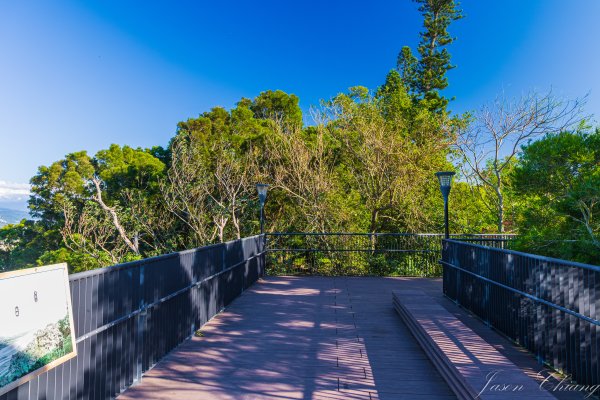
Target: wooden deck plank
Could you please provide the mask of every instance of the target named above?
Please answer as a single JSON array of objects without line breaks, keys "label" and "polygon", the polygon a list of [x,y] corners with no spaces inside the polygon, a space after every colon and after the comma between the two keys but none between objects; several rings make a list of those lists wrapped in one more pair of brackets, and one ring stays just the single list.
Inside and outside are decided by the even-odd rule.
[{"label": "wooden deck plank", "polygon": [[[416,278],[369,278],[269,277],[254,285],[202,329],[205,336],[186,341],[144,376],[142,383],[126,391],[120,399],[328,399],[384,399],[393,400],[416,399],[451,399],[455,397],[395,311],[391,300],[393,290],[409,289],[424,290],[430,297],[430,301],[441,305],[503,355],[535,380],[543,369],[531,354],[517,347],[442,295],[441,280]],[[552,391],[556,399],[585,399],[584,393]]]},{"label": "wooden deck plank", "polygon": [[420,337],[422,348],[428,349],[436,367],[452,381],[461,397],[473,399],[489,399],[499,397],[506,399],[515,399],[530,398],[551,399],[555,398],[547,391],[540,390],[540,386],[535,380],[528,376],[516,365],[484,340],[423,291],[411,289],[394,291],[394,303],[398,312],[416,337]]},{"label": "wooden deck plank", "polygon": [[204,337],[195,337],[181,345],[144,376],[142,383],[127,390],[119,399],[287,399],[453,399],[453,395],[404,325],[395,314],[390,300],[392,291],[412,282],[407,278],[369,278],[267,277],[250,288],[224,311],[203,327]]},{"label": "wooden deck plank", "polygon": [[[438,286],[427,280],[422,280],[416,285],[412,285],[411,289],[422,290],[428,294],[429,298],[428,303],[437,303],[442,306],[462,323],[478,335],[487,344],[491,346],[503,356],[525,373],[525,375],[534,380],[543,388],[542,393],[549,393],[555,398],[561,400],[580,400],[592,398],[586,390],[580,390],[574,385],[569,388],[570,381],[567,377],[561,376],[538,362],[535,356],[522,347],[516,345],[504,336],[485,324],[477,317],[461,308],[454,302],[445,297]],[[503,399],[503,393],[498,396]],[[530,396],[533,400],[536,396]]]}]

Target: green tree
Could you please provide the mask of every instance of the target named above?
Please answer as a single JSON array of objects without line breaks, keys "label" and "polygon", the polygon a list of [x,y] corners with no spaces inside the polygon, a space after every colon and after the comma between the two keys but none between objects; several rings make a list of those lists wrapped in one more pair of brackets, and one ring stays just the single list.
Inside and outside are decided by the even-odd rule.
[{"label": "green tree", "polygon": [[279,90],[273,91],[269,90],[262,93],[252,101],[249,107],[254,113],[255,118],[264,120],[273,119],[281,122],[286,129],[290,126],[298,127],[302,127],[302,112],[299,106],[299,98],[291,93],[291,95]]},{"label": "green tree", "polygon": [[518,165],[514,172],[513,180],[517,192],[525,198],[526,207],[519,221],[520,238],[519,243],[522,249],[542,254],[591,263],[600,263],[600,221],[597,217],[600,213],[600,129],[593,132],[563,132],[547,135],[542,139],[525,146]]},{"label": "green tree", "polygon": [[171,162],[161,187],[162,196],[166,207],[179,220],[181,242],[184,247],[205,245],[216,240],[221,241],[233,239],[252,232],[251,226],[243,220],[251,203],[249,199],[254,193],[258,171],[257,164],[259,159],[264,161],[264,138],[274,121],[257,119],[251,109],[252,102],[243,98],[230,113],[222,108],[216,108],[193,119],[178,123],[178,132],[169,147]]},{"label": "green tree", "polygon": [[76,201],[87,193],[86,182],[92,178],[94,171],[92,160],[85,150],[68,154],[63,160],[57,161],[48,166],[39,167],[38,172],[31,180],[31,189],[32,195],[29,201],[29,206],[32,216],[39,219],[49,228],[59,225],[63,222],[62,203],[69,200]]},{"label": "green tree", "polygon": [[[471,234],[484,233],[497,233],[497,228],[496,221],[494,217],[494,213],[489,210],[486,205],[494,200],[488,198],[490,192],[480,186],[472,185],[462,179],[461,181],[460,176],[453,182],[450,198],[450,211],[449,216],[451,228],[454,233],[467,233]],[[443,216],[441,210],[443,206],[440,201],[438,208],[431,212],[438,212],[438,220],[442,221]],[[512,205],[512,197],[510,197],[511,203]],[[511,217],[510,221],[514,220]]]},{"label": "green tree", "polygon": [[342,166],[348,172],[344,175],[348,180],[345,184],[359,194],[368,214],[368,230],[372,232],[391,231],[417,231],[428,227],[431,221],[425,213],[424,203],[429,203],[431,191],[434,184],[433,173],[445,165],[452,135],[444,116],[433,112],[421,104],[414,104],[403,86],[396,80],[388,79],[375,96],[363,87],[351,88],[350,93],[337,96],[330,104],[329,111],[332,115],[331,127],[334,137],[342,143]]},{"label": "green tree", "polygon": [[40,259],[47,262],[69,261],[75,271],[122,262],[150,254],[159,249],[164,251],[164,246],[157,246],[156,226],[168,226],[168,220],[156,217],[157,210],[155,198],[158,193],[158,180],[165,168],[163,163],[147,151],[114,145],[107,150],[102,150],[93,159],[84,152],[72,153],[47,167],[43,165],[32,179],[32,196],[29,203],[32,213],[48,231],[59,232],[62,239],[59,247],[46,252]]},{"label": "green tree", "polygon": [[312,127],[304,129],[297,128],[286,131],[282,124],[276,124],[273,131],[267,138],[268,163],[263,175],[271,184],[271,192],[275,194],[270,199],[271,206],[269,211],[279,216],[275,225],[280,230],[313,231],[321,232],[339,229],[344,218],[342,215],[343,203],[334,203],[333,198],[339,189],[335,173],[336,163],[336,144],[329,130],[321,122]]},{"label": "green tree", "polygon": [[550,91],[544,94],[531,92],[517,99],[511,99],[501,95],[490,104],[483,105],[459,131],[455,149],[458,163],[465,177],[473,186],[477,186],[489,191],[489,195],[482,197],[488,209],[496,214],[498,233],[506,230],[505,217],[507,195],[510,195],[511,187],[508,176],[515,163],[523,145],[544,135],[555,133],[580,125],[585,118],[582,113],[582,108],[587,99],[564,100],[556,97]]},{"label": "green tree", "polygon": [[439,93],[448,86],[446,72],[455,67],[450,62],[451,57],[446,47],[454,42],[455,38],[450,35],[448,28],[452,22],[461,19],[463,16],[458,3],[454,0],[415,0],[419,5],[419,12],[423,13],[424,21],[423,25],[425,30],[419,34],[421,38],[418,48],[419,58],[415,57],[408,46],[403,47],[398,57],[397,67],[409,91],[415,98],[424,100],[428,105],[429,109],[438,112],[444,112],[449,101]]},{"label": "green tree", "polygon": [[[155,254],[159,252],[172,249],[167,234],[169,225],[171,219],[163,206],[160,195],[159,182],[164,175],[166,167],[164,162],[155,156],[156,148],[152,150],[134,149],[128,146],[121,147],[114,144],[106,150],[99,151],[94,158],[94,164],[99,182],[102,184],[102,195],[108,205],[112,204],[123,209],[122,216],[116,216],[123,219],[128,228],[133,234],[133,246],[131,250],[138,254]],[[103,206],[104,211],[113,216],[113,225],[117,228],[117,223],[114,219],[112,212]],[[100,196],[96,192],[96,202],[101,205]],[[123,232],[124,238],[128,234]]]},{"label": "green tree", "polygon": [[37,261],[40,256],[60,243],[60,237],[56,231],[50,230],[46,230],[44,226],[38,222],[30,220],[23,220],[16,224],[7,225],[0,228],[0,272],[15,269],[35,266]]}]

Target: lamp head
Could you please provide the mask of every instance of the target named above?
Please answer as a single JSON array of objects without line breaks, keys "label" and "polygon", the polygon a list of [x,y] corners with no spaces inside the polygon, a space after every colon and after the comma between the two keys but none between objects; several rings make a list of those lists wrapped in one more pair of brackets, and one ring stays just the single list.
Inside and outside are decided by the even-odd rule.
[{"label": "lamp head", "polygon": [[447,200],[450,192],[452,181],[452,179],[455,174],[455,172],[449,171],[444,171],[442,172],[437,172],[436,175],[439,181],[441,191],[445,200]]},{"label": "lamp head", "polygon": [[266,200],[268,187],[270,185],[260,183],[256,185],[256,187],[258,192],[259,200],[262,208],[263,205],[264,206]]}]

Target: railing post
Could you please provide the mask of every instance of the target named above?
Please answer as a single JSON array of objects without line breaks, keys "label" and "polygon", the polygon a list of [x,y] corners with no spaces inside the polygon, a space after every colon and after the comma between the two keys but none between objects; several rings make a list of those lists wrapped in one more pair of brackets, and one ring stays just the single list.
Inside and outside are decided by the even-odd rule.
[{"label": "railing post", "polygon": [[142,381],[143,368],[144,342],[144,338],[146,327],[146,323],[147,311],[145,303],[144,283],[145,281],[145,266],[142,262],[140,266],[138,287],[139,299],[139,312],[136,317],[136,326],[137,330],[136,341],[136,346],[137,351],[136,358],[136,366],[134,382],[138,383]]},{"label": "railing post", "polygon": [[221,243],[221,271],[224,271],[226,268],[226,247],[227,247],[226,243]]},{"label": "railing post", "polygon": [[267,236],[264,232],[260,241],[261,245],[262,243],[262,248],[259,248],[259,250],[262,254],[262,255],[259,260],[262,260],[261,271],[261,276],[266,276],[267,274],[267,243]]},{"label": "railing post", "polygon": [[195,293],[198,289],[196,286],[197,281],[197,277],[195,273],[194,266],[195,260],[198,252],[195,250],[194,257],[194,263],[192,263],[190,267],[191,279],[191,288],[189,289],[189,293],[188,298],[190,302],[190,309],[191,313],[190,318],[191,318],[190,327],[190,336],[193,336],[196,331],[196,327],[195,323],[197,314],[197,308],[195,300],[196,298]]},{"label": "railing post", "polygon": [[[455,302],[460,305],[459,294],[460,296],[461,280],[462,278],[460,269],[454,272],[456,285],[455,286]],[[459,246],[454,246],[450,245],[451,249],[450,262],[454,265],[458,265],[463,266],[460,264],[458,252],[461,250],[457,247]]]}]

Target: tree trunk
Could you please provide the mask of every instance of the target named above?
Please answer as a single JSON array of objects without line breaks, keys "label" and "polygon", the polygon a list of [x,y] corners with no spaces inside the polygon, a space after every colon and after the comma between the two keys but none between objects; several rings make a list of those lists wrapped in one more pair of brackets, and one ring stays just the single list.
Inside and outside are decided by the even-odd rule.
[{"label": "tree trunk", "polygon": [[496,192],[498,197],[498,212],[497,216],[498,228],[498,232],[503,234],[504,230],[504,223],[503,225],[504,220],[503,199],[503,195],[500,189],[501,188],[496,188]]},{"label": "tree trunk", "polygon": [[102,197],[102,193],[99,179],[93,178],[92,181],[95,186],[96,190],[96,195],[92,197],[100,206],[103,210],[111,216],[114,225],[123,241],[124,241],[128,248],[136,254],[139,255],[139,249],[137,243],[134,244],[128,237],[123,227],[120,222],[117,214],[114,208],[109,206],[103,201]]},{"label": "tree trunk", "polygon": [[236,231],[236,235],[237,239],[241,239],[241,233],[240,224],[238,219],[236,215],[236,212],[235,207],[232,206],[231,209],[232,218],[232,222]]},{"label": "tree trunk", "polygon": [[373,211],[372,209],[371,215],[370,232],[372,233],[376,233],[376,227],[378,215],[378,211],[380,210],[375,209]]},{"label": "tree trunk", "polygon": [[380,211],[376,209],[372,211],[371,216],[371,222],[370,231],[372,234],[370,238],[371,240],[371,246],[373,251],[375,251],[376,245],[376,238],[375,234],[377,230],[376,227],[377,229],[376,223],[377,225],[378,211]]},{"label": "tree trunk", "polygon": [[213,220],[217,228],[217,232],[219,240],[222,244],[224,241],[224,230],[227,224],[228,220],[229,219],[223,216],[213,216]]}]

